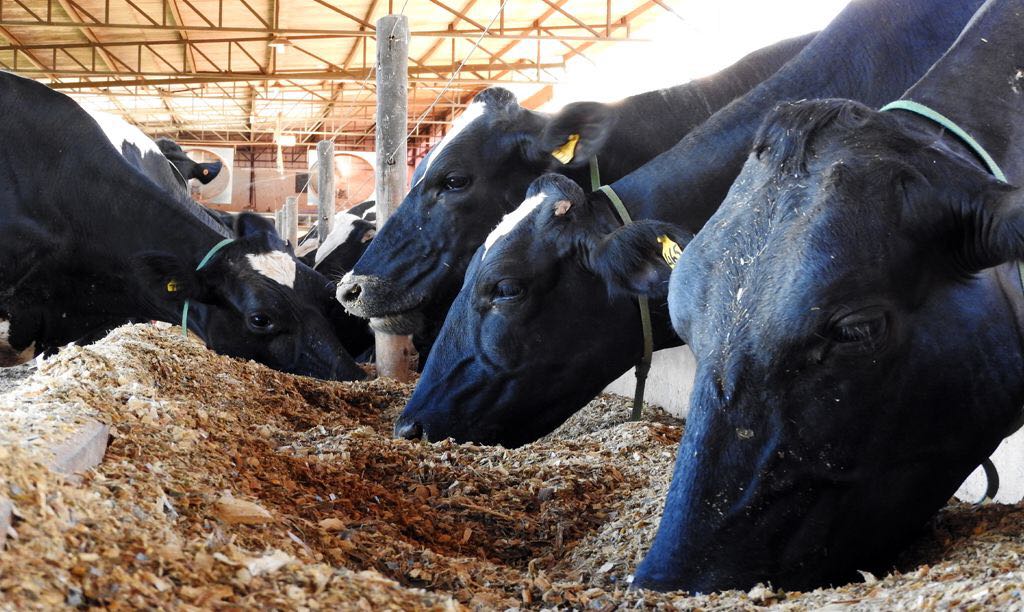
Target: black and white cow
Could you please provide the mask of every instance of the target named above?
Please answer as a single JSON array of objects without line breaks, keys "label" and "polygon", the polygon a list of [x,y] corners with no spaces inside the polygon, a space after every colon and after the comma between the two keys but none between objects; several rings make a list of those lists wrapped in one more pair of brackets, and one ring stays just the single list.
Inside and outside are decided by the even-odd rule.
[{"label": "black and white cow", "polygon": [[[152,140],[138,128],[120,117],[99,111],[85,110],[100,126],[107,138],[132,166],[172,194],[178,197],[190,197],[187,181],[182,174],[182,170],[192,172],[192,166],[199,166],[187,158],[176,143],[167,139]],[[203,206],[200,210],[229,229],[234,228],[235,216],[231,213],[216,210]],[[220,162],[217,162],[217,172],[220,168]]]},{"label": "black and white cow", "polygon": [[[895,556],[949,498],[972,469],[1021,423],[1024,410],[1024,288],[1018,262],[1024,260],[1024,192],[1017,186],[1024,182],[1024,1],[989,0],[946,55],[901,98],[926,106],[952,121],[945,125],[905,109],[880,112],[847,100],[808,101],[782,106],[769,117],[741,174],[720,209],[685,250],[671,278],[669,298],[673,327],[692,347],[699,363],[689,416],[659,532],[634,583],[648,588],[700,591],[747,588],[759,582],[800,590],[859,578],[855,570],[888,571]],[[978,151],[987,151],[1012,185],[998,180]],[[976,150],[955,134],[953,124],[981,145]]]},{"label": "black and white cow", "polygon": [[87,112],[100,127],[109,141],[130,164],[170,193],[175,194],[187,194],[187,188],[170,159],[166,156],[160,146],[137,127],[129,123],[122,118],[102,111],[87,110]]},{"label": "black and white cow", "polygon": [[222,162],[218,160],[214,162],[200,163],[190,159],[176,142],[167,138],[160,138],[155,141],[157,146],[174,168],[177,179],[182,188],[188,190],[188,180],[195,179],[202,184],[208,184],[217,177],[222,169]]},{"label": "black and white cow", "polygon": [[[184,301],[191,304],[189,326],[213,349],[229,355],[255,359],[280,370],[331,379],[359,379],[365,376],[340,344],[332,319],[337,310],[333,283],[293,259],[271,226],[255,214],[238,217],[233,234],[188,199],[178,196],[145,176],[109,144],[99,125],[69,98],[31,80],[0,72],[0,332],[0,365],[11,365],[134,318],[181,322]],[[201,270],[196,269],[200,261],[227,237],[234,241],[216,251]]]},{"label": "black and white cow", "polygon": [[[331,232],[322,245],[302,258],[309,265],[319,273],[333,281],[341,278],[348,272],[370,244],[376,232],[375,224],[363,217],[347,212],[339,212],[334,217]],[[338,323],[345,347],[361,362],[370,362],[374,360],[374,336],[366,320],[346,312],[343,316],[344,320]],[[368,207],[360,205],[364,214]]]},{"label": "black and white cow", "polygon": [[[642,251],[629,250],[630,238],[647,231],[638,226],[623,227],[602,191],[586,195],[576,184],[546,177],[534,186],[530,197],[494,231],[478,254],[429,358],[414,393],[396,425],[396,435],[519,445],[547,434],[641,358],[643,347],[639,310],[630,293],[640,291],[665,295],[669,270],[654,239]],[[901,94],[945,51],[980,4],[980,0],[863,0],[850,3],[806,49],[773,77],[711,118],[671,149],[612,185],[635,219],[661,219],[684,229],[661,228],[682,247],[716,210],[742,166],[761,121],[779,101],[839,95],[878,105]],[[665,299],[651,300],[655,349],[681,344],[670,325]]]},{"label": "black and white cow", "polygon": [[[298,239],[298,243],[295,247],[295,254],[312,267],[316,262],[315,253],[320,246],[318,238],[318,228],[315,224],[309,230]],[[346,214],[362,219],[376,229],[376,209],[374,200],[367,200],[340,213],[336,213],[335,222],[337,224],[337,215]],[[352,264],[346,268],[346,272],[352,269]],[[360,250],[360,254],[365,251],[365,247]]]},{"label": "black and white cow", "polygon": [[329,278],[339,279],[350,271],[374,238],[376,231],[375,224],[348,212],[341,212],[334,215],[331,233],[312,255],[312,267]]},{"label": "black and white cow", "polygon": [[[381,331],[400,334],[416,332],[426,340],[432,339],[458,291],[473,253],[500,219],[520,203],[530,182],[549,170],[564,173],[583,185],[590,186],[589,160],[596,156],[602,180],[608,182],[620,178],[672,145],[715,112],[774,73],[814,37],[809,35],[779,43],[751,54],[718,74],[678,86],[634,96],[613,104],[586,102],[570,104],[554,116],[521,108],[511,92],[497,87],[481,92],[416,169],[409,194],[383,227],[349,276],[339,284],[338,298],[350,312],[371,319],[371,326]],[[711,155],[698,163],[715,163]]]}]

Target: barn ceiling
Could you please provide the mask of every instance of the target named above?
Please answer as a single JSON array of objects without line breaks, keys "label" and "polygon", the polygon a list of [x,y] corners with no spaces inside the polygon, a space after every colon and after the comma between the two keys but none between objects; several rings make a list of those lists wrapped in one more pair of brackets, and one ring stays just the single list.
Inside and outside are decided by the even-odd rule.
[{"label": "barn ceiling", "polygon": [[408,17],[411,34],[409,70],[410,148],[420,153],[477,91],[495,83],[512,87],[526,104],[542,104],[569,59],[602,45],[624,45],[639,41],[630,32],[673,11],[663,0],[451,0],[0,0],[0,68],[39,80],[80,100],[86,106],[122,115],[153,135],[169,135],[184,143],[262,146],[295,138],[297,146],[332,137],[345,150],[372,150],[374,141],[376,20],[385,14],[402,12]]}]

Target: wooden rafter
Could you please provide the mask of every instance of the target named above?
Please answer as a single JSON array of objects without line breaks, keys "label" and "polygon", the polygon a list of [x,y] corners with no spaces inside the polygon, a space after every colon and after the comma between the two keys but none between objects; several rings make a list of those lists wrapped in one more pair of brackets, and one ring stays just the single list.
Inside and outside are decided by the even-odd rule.
[{"label": "wooden rafter", "polygon": [[[111,100],[117,110],[146,129],[222,143],[242,143],[257,150],[270,145],[278,114],[285,118],[280,127],[308,142],[335,136],[340,146],[366,149],[373,146],[375,87],[372,81],[376,34],[373,23],[392,2],[336,0],[0,0],[0,55],[0,68],[9,69],[16,57],[16,71],[82,97],[96,96]],[[478,91],[490,85],[527,84],[543,87],[558,80],[566,59],[587,53],[595,45],[640,41],[629,36],[633,20],[651,7],[668,6],[665,0],[622,0],[614,15],[609,0],[597,7],[567,0],[525,0],[510,4],[495,16],[500,0],[430,0],[428,11],[410,2],[409,14],[416,52],[410,59],[410,98],[411,154],[420,157]],[[288,56],[280,55],[269,44],[276,37],[287,38]],[[473,43],[475,52],[454,75]]]}]

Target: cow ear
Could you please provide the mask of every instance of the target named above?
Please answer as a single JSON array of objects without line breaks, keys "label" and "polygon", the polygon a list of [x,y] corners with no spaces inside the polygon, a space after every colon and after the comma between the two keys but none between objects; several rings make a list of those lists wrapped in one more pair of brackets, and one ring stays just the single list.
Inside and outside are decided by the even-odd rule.
[{"label": "cow ear", "polygon": [[289,246],[286,241],[281,238],[274,226],[270,221],[259,215],[251,213],[241,213],[235,218],[234,232],[239,239],[254,237],[263,238],[266,242],[266,246],[273,250],[289,251]]},{"label": "cow ear", "polygon": [[202,184],[208,184],[218,175],[222,167],[222,162],[216,161],[217,162],[205,163],[200,163],[195,165],[192,178],[196,178]]},{"label": "cow ear", "polygon": [[194,269],[194,264],[190,265],[173,255],[159,252],[146,252],[133,257],[133,267],[140,284],[144,291],[159,303],[181,303],[188,299],[203,302],[209,301],[208,291],[200,276]]},{"label": "cow ear", "polygon": [[955,224],[968,234],[963,237],[963,259],[973,272],[1011,261],[1024,261],[1024,190],[1004,183],[994,183],[989,185],[983,197],[974,199],[971,205],[954,207],[957,218]]},{"label": "cow ear", "polygon": [[618,229],[604,236],[592,245],[588,257],[588,263],[593,272],[605,280],[610,288],[631,294],[662,298],[667,295],[669,277],[686,245],[693,238],[691,234],[672,224],[658,221],[641,221]]},{"label": "cow ear", "polygon": [[563,166],[578,167],[586,164],[603,147],[609,136],[617,118],[615,112],[610,106],[594,102],[577,102],[566,106],[548,121],[538,138],[536,145],[540,153],[549,160]]}]

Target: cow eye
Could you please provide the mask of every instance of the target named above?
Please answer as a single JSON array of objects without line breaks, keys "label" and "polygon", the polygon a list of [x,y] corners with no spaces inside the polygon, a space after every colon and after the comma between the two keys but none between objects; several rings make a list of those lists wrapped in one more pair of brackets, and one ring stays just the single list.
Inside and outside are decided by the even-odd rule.
[{"label": "cow eye", "polygon": [[447,176],[444,180],[443,184],[444,190],[453,191],[464,189],[469,185],[470,181],[469,177],[461,175],[452,174]]},{"label": "cow eye", "polygon": [[262,332],[270,330],[273,325],[271,318],[265,314],[256,312],[258,313],[251,313],[247,319],[249,325],[253,330]]},{"label": "cow eye", "polygon": [[493,302],[511,302],[521,297],[526,292],[521,283],[512,279],[504,279],[495,284],[492,295]]},{"label": "cow eye", "polygon": [[846,315],[833,323],[829,335],[834,342],[840,345],[863,345],[863,348],[874,348],[880,345],[885,338],[888,330],[888,318],[885,312],[874,309],[868,309]]}]

